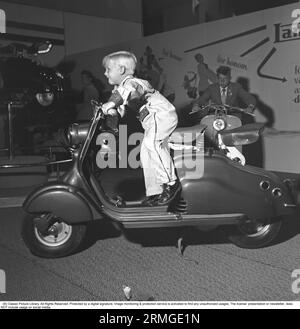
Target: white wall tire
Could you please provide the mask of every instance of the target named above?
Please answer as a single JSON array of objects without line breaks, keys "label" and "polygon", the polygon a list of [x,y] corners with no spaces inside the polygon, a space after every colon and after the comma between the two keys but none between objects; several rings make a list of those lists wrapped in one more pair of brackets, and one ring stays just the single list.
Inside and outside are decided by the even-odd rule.
[{"label": "white wall tire", "polygon": [[25,217],[22,224],[22,236],[26,245],[34,255],[46,258],[55,258],[68,256],[76,252],[82,244],[86,234],[86,225],[82,224],[70,225],[58,219],[51,224],[46,233],[41,233],[35,224],[35,218],[45,216],[42,214],[31,215],[31,214]]},{"label": "white wall tire", "polygon": [[241,223],[235,227],[225,228],[228,239],[234,244],[239,247],[244,248],[250,249],[261,248],[267,246],[279,235],[282,224],[281,218],[276,218],[263,221],[249,221],[249,223]]}]

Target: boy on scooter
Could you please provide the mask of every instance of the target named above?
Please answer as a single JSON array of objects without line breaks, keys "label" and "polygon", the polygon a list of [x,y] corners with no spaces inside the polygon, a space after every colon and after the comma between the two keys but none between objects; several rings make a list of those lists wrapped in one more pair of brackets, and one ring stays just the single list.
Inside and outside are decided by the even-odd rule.
[{"label": "boy on scooter", "polygon": [[144,129],[144,138],[141,147],[141,161],[144,175],[146,191],[146,198],[142,204],[147,206],[164,205],[168,203],[179,189],[179,183],[176,176],[173,162],[168,150],[166,141],[175,129],[177,125],[178,120],[175,108],[169,101],[150,85],[148,81],[134,77],[134,73],[137,65],[137,59],[133,53],[125,51],[118,51],[105,56],[103,60],[103,65],[105,68],[105,75],[108,79],[109,84],[115,86],[107,103],[103,104],[102,109],[104,114],[117,115],[116,108],[120,114],[124,113],[125,106],[134,111],[139,119]]}]

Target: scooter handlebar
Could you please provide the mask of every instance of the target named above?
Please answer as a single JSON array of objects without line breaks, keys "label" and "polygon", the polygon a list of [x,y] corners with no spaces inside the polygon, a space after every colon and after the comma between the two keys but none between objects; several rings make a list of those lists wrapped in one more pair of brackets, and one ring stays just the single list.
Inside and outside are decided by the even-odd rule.
[{"label": "scooter handlebar", "polygon": [[250,115],[254,117],[255,117],[255,114],[252,113],[247,111],[248,110],[237,107],[232,106],[225,104],[208,104],[203,106],[199,105],[199,107],[195,109],[195,105],[190,113],[189,111],[189,114],[192,114],[197,112],[206,110],[207,109],[211,109],[215,111],[222,110],[236,111]]},{"label": "scooter handlebar", "polygon": [[102,103],[97,101],[97,100],[92,99],[94,100],[91,100],[91,104],[93,108],[93,114],[95,118],[97,115],[101,115],[99,116],[104,117],[104,114],[102,108]]},{"label": "scooter handlebar", "polygon": [[228,110],[239,111],[239,112],[247,114],[252,116],[255,117],[255,114],[247,111],[247,108],[245,109],[233,106],[228,105],[226,104],[222,104],[224,105],[220,105],[224,107]]}]

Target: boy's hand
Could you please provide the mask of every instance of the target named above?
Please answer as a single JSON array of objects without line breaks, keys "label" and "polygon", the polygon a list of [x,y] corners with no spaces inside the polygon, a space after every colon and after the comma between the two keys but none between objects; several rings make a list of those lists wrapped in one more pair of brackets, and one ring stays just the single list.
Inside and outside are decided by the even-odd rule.
[{"label": "boy's hand", "polygon": [[109,109],[107,113],[109,115],[113,116],[117,116],[118,113],[116,109]]},{"label": "boy's hand", "polygon": [[[110,111],[111,112],[110,110],[114,109],[115,105],[115,103],[111,102],[106,102],[108,103],[104,103],[102,106],[102,110],[105,115],[107,115],[109,111]],[[113,113],[109,113],[111,114]]]}]

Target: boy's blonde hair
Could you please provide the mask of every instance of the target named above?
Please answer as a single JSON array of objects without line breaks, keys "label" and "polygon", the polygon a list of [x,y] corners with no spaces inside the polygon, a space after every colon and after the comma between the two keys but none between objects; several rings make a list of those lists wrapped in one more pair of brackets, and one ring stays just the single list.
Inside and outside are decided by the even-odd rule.
[{"label": "boy's blonde hair", "polygon": [[114,52],[105,56],[103,59],[102,63],[105,68],[107,66],[109,61],[111,61],[116,64],[118,64],[125,67],[127,72],[131,74],[134,74],[135,68],[136,70],[137,60],[136,56],[132,53],[127,51],[117,51],[119,52]]}]

